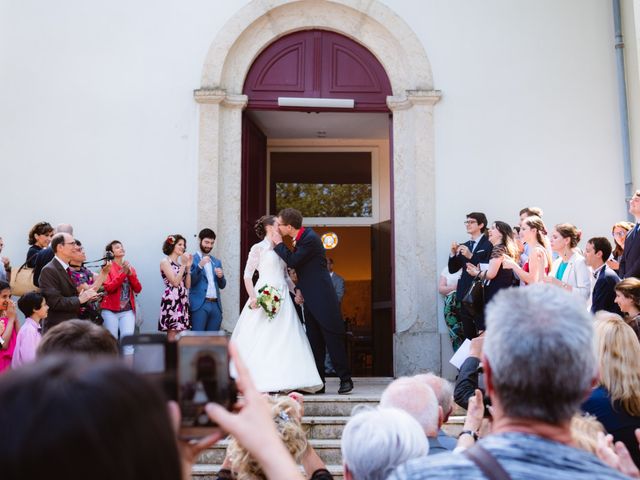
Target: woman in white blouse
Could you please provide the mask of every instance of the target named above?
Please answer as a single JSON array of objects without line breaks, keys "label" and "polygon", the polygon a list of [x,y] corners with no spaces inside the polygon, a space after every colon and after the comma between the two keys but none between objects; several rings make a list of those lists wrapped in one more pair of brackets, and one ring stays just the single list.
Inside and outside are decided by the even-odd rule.
[{"label": "woman in white blouse", "polygon": [[558,258],[553,262],[551,273],[545,278],[545,282],[553,284],[575,294],[587,302],[589,300],[591,285],[591,274],[584,258],[577,247],[581,237],[581,232],[574,225],[567,223],[563,223],[555,226],[551,233],[550,238],[551,247],[554,252],[558,254]]}]

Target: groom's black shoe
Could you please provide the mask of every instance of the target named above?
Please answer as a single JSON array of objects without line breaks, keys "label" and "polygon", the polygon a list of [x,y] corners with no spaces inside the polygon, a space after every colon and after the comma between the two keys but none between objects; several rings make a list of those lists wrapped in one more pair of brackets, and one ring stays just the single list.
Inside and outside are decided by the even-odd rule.
[{"label": "groom's black shoe", "polygon": [[353,381],[350,377],[349,379],[343,380],[340,381],[340,386],[338,392],[338,394],[346,394],[352,391],[354,387]]}]

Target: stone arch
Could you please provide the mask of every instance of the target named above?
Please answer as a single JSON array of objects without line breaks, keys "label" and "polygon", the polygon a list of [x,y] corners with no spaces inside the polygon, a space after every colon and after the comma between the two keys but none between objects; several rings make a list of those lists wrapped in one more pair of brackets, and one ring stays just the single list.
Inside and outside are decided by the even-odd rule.
[{"label": "stone arch", "polygon": [[223,89],[230,93],[241,93],[244,79],[254,60],[262,50],[276,39],[294,31],[312,27],[338,32],[365,46],[376,56],[389,75],[394,95],[399,95],[408,90],[433,90],[433,83],[430,63],[422,45],[413,31],[396,13],[378,1],[336,0],[278,0],[274,1],[254,0],[238,12],[216,36],[207,54],[202,71],[202,88]]},{"label": "stone arch", "polygon": [[433,108],[440,98],[440,91],[434,90],[431,68],[424,48],[413,31],[397,14],[377,0],[253,0],[232,17],[214,39],[205,59],[200,86],[193,94],[200,106],[198,186],[198,222],[200,227],[209,226],[218,233],[217,250],[228,267],[224,327],[231,330],[237,317],[240,282],[240,254],[242,109],[247,105],[247,97],[241,94],[245,78],[252,64],[262,50],[281,36],[304,29],[321,29],[337,32],[354,40],[370,50],[384,67],[390,80],[393,94],[386,99],[393,116],[393,198],[396,331],[394,341],[394,373],[399,376],[421,370],[440,371],[440,340],[437,323],[437,282],[435,236],[435,178]]}]

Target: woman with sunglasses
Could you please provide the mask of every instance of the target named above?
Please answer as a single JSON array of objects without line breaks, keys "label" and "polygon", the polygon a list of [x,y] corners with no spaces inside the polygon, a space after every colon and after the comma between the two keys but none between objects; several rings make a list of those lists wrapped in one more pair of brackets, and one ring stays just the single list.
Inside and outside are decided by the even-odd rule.
[{"label": "woman with sunglasses", "polygon": [[[75,244],[69,265],[69,276],[76,287],[79,294],[88,289],[99,290],[107,277],[111,266],[110,261],[105,265],[97,276],[83,264],[86,262],[86,253],[80,241],[76,239]],[[100,314],[99,307],[101,296],[96,299],[81,305],[79,312],[78,318],[89,320],[101,326],[103,322]]]},{"label": "woman with sunglasses", "polygon": [[635,224],[625,221],[621,221],[613,225],[612,230],[612,235],[614,239],[614,243],[615,247],[612,253],[612,258],[606,261],[608,266],[617,272],[619,268],[619,263],[623,253],[626,237],[633,228]]}]

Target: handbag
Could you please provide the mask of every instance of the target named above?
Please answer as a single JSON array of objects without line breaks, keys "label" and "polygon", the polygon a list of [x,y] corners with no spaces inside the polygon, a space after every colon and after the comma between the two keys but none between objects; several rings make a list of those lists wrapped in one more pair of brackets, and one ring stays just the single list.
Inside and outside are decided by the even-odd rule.
[{"label": "handbag", "polygon": [[485,294],[484,290],[485,286],[485,280],[481,271],[473,280],[468,290],[462,299],[461,303],[474,314],[480,314],[483,312],[485,304]]},{"label": "handbag", "polygon": [[21,296],[30,292],[39,292],[39,288],[35,286],[33,281],[34,273],[34,269],[27,266],[27,262],[18,269],[12,269],[10,283],[11,291],[12,295]]}]

